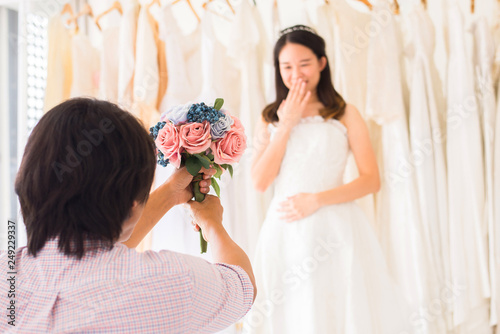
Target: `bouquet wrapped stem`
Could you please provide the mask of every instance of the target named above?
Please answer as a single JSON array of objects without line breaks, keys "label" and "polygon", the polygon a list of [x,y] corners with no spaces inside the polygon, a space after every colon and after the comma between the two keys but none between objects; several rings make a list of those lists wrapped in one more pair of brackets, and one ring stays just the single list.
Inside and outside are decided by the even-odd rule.
[{"label": "bouquet wrapped stem", "polygon": [[[201,193],[200,188],[200,183],[203,179],[203,174],[197,174],[193,179],[193,189],[194,197],[197,202],[202,202],[205,198],[205,194]],[[201,254],[206,253],[208,245],[206,240],[204,239],[203,234],[201,228],[200,228],[199,232],[200,240],[200,244]]]}]

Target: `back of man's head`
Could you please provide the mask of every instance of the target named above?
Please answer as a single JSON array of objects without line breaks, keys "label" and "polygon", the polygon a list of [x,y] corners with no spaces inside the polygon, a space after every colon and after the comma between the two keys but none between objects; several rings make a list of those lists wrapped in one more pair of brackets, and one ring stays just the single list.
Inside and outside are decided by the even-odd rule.
[{"label": "back of man's head", "polygon": [[27,230],[29,253],[36,256],[50,238],[58,238],[60,250],[70,256],[82,257],[87,252],[103,246],[110,248],[118,239],[122,230],[122,224],[127,218],[134,201],[145,202],[148,197],[154,175],[155,165],[155,148],[153,140],[135,117],[109,102],[85,98],[76,98],[64,102],[47,112],[38,123],[29,137],[15,184],[15,190],[19,197],[22,213]]}]

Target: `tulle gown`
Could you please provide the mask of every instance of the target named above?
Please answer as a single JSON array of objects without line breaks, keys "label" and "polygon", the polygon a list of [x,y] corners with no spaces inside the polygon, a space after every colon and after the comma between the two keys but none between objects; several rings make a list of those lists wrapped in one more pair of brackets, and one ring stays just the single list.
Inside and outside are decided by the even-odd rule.
[{"label": "tulle gown", "polygon": [[497,277],[495,265],[494,218],[493,185],[493,162],[494,148],[495,114],[496,109],[494,84],[492,75],[495,53],[495,44],[486,17],[482,16],[476,19],[472,26],[472,30],[475,42],[474,55],[474,61],[475,77],[480,119],[481,121],[484,153],[485,197],[485,217],[483,226],[483,230],[488,236],[488,249],[489,271],[491,286],[491,296],[490,325],[495,325],[498,321],[496,308],[497,288],[495,284]]},{"label": "tulle gown", "polygon": [[[497,280],[492,283],[496,285],[497,294],[500,292],[500,279],[498,279],[498,275],[500,275],[500,83],[497,89],[497,103],[495,127],[494,157],[494,171],[493,175],[494,189],[494,217],[495,221],[494,226],[495,264],[494,264],[497,274]],[[500,320],[500,298],[497,297],[496,304],[497,316],[497,320]],[[500,42],[497,51],[497,58],[500,66]],[[496,334],[500,334],[500,325],[497,325]]]},{"label": "tulle gown", "polygon": [[[163,113],[173,106],[190,102],[194,102],[201,89],[201,80],[199,80],[201,53],[200,43],[201,37],[201,25],[187,36],[183,36],[174,16],[171,4],[162,8],[162,18],[160,27],[160,38],[165,41],[165,49],[167,61],[168,81],[167,89],[161,103],[160,109]],[[192,220],[187,209],[182,206],[175,206],[165,214],[152,231],[152,250],[158,250],[167,249],[196,256],[200,256],[200,247],[198,234],[194,233],[190,223]],[[171,165],[165,168],[157,165],[155,181],[155,187],[161,186],[176,169]],[[204,257],[209,258],[208,253]]]},{"label": "tulle gown", "polygon": [[434,28],[431,19],[421,4],[414,7],[407,17],[408,31],[412,40],[405,49],[410,63],[409,78],[410,97],[409,122],[411,153],[410,166],[411,173],[416,176],[417,184],[419,211],[425,233],[425,244],[431,255],[430,264],[430,273],[435,273],[438,277],[429,277],[429,283],[436,288],[433,292],[432,298],[438,298],[440,290],[444,288],[449,280],[449,245],[447,241],[448,229],[447,192],[445,154],[444,149],[445,135],[443,121],[445,112],[441,86],[433,61],[435,38]]},{"label": "tulle gown", "polygon": [[449,32],[448,39],[449,56],[447,80],[447,136],[446,147],[448,175],[449,230],[451,269],[451,283],[456,289],[453,299],[449,303],[453,312],[453,325],[457,333],[488,333],[492,330],[488,327],[490,288],[487,255],[487,239],[484,228],[484,177],[483,152],[480,121],[471,61],[468,56],[465,40],[464,19],[458,7],[455,3],[448,11],[448,20]]},{"label": "tulle gown", "polygon": [[239,110],[231,110],[232,113],[238,115],[245,129],[248,147],[238,164],[236,172],[228,183],[228,187],[232,188],[230,200],[238,206],[238,210],[232,210],[231,220],[235,222],[237,226],[232,230],[232,237],[245,251],[249,257],[253,259],[254,251],[261,225],[265,217],[269,194],[260,194],[255,190],[251,177],[251,163],[254,152],[253,147],[255,126],[261,116],[254,112],[262,109],[266,106],[264,83],[262,72],[266,55],[272,54],[257,7],[246,1],[242,1],[240,6],[236,8],[236,15],[231,26],[230,40],[227,54],[237,61],[240,69],[241,95]]},{"label": "tulle gown", "polygon": [[[258,291],[256,302],[245,319],[244,333],[287,334],[299,333],[360,334],[380,333],[385,334],[405,332],[407,321],[404,302],[400,299],[395,286],[389,276],[382,252],[372,227],[362,210],[353,202],[323,207],[311,215],[295,222],[288,223],[280,219],[281,213],[277,211],[278,205],[288,197],[300,193],[315,193],[334,188],[343,184],[343,176],[349,150],[346,128],[337,120],[324,121],[321,116],[305,117],[292,130],[278,176],[274,183],[274,195],[260,233],[253,265]],[[270,124],[271,136],[275,128]]]},{"label": "tulle gown", "polygon": [[[348,4],[346,0],[333,0],[329,2],[329,10],[332,15],[331,19],[333,30],[333,41],[325,41],[334,45],[335,58],[333,61],[335,65],[335,69],[332,73],[335,89],[342,95],[345,100],[350,102],[358,108],[362,116],[365,117],[365,113],[367,74],[367,60],[369,37],[363,30],[370,25],[371,15],[367,13],[363,13],[355,9]],[[374,196],[370,194],[361,198],[356,201],[364,211],[372,223],[376,225],[374,200]],[[347,163],[345,178],[346,182],[350,181],[356,178],[358,174],[354,158],[350,156]],[[367,124],[372,138],[378,136],[378,127],[368,120]]]},{"label": "tulle gown", "polygon": [[[380,191],[377,195],[377,212],[379,236],[391,275],[402,289],[404,295],[417,319],[425,319],[424,310],[429,307],[433,298],[440,297],[435,266],[431,260],[431,255],[436,253],[429,245],[429,241],[419,208],[415,171],[412,167],[408,124],[403,94],[403,76],[400,63],[401,47],[399,40],[399,27],[387,4],[374,5],[372,12],[372,24],[376,25],[381,17],[385,18],[378,34],[370,38],[368,51],[366,115],[380,125],[381,155],[379,166],[382,183]],[[412,325],[413,333],[431,333],[440,334],[445,331],[445,325],[441,315],[433,314],[433,321],[414,321]],[[412,85],[412,101],[417,100],[421,103],[416,106],[420,113],[428,113],[424,108],[429,101],[423,92],[427,84],[423,79]],[[418,32],[426,32],[422,24]],[[424,127],[422,123],[416,122],[415,126]],[[420,40],[414,40],[418,49]],[[415,70],[421,70],[421,66],[416,66]]]}]

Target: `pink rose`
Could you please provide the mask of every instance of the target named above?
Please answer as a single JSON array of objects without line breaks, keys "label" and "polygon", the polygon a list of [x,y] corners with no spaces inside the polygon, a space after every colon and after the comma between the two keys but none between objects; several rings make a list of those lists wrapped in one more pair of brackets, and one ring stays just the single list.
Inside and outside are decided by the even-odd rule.
[{"label": "pink rose", "polygon": [[240,129],[243,134],[244,132],[244,128],[240,120],[235,116],[231,116],[231,117],[234,121],[234,123],[231,128],[232,129]]},{"label": "pink rose", "polygon": [[224,111],[225,114],[231,117],[231,118],[234,122],[231,127],[232,130],[239,129],[241,129],[241,132],[245,133],[244,132],[244,128],[241,122],[238,117],[235,116],[230,114],[228,111]]},{"label": "pink rose", "polygon": [[[228,131],[226,132],[225,137],[217,141],[212,143],[211,148],[214,155],[214,159],[215,163],[220,164],[231,164],[239,161],[244,152],[246,148],[246,138],[243,127],[233,127]],[[236,118],[235,123],[236,125]]]},{"label": "pink rose", "polygon": [[171,122],[167,122],[162,129],[158,130],[158,135],[155,141],[156,147],[164,154],[165,158],[168,158],[170,163],[177,168],[179,168],[181,161],[180,146],[178,129]]},{"label": "pink rose", "polygon": [[211,141],[210,128],[210,124],[207,120],[202,123],[192,123],[181,125],[179,130],[180,136],[180,144],[188,153],[193,154],[200,153],[206,151],[210,147]]}]

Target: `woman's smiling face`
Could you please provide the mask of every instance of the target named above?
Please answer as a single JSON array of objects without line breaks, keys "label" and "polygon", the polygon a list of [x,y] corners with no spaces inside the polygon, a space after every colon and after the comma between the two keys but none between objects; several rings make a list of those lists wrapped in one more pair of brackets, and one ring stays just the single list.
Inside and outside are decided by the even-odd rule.
[{"label": "woman's smiling face", "polygon": [[307,47],[300,44],[292,43],[287,43],[282,49],[279,55],[279,66],[281,77],[286,87],[290,89],[296,80],[301,79],[306,82],[306,89],[310,91],[314,92],[320,80],[321,72],[326,67],[326,59],[324,56],[319,60],[312,50]]}]

